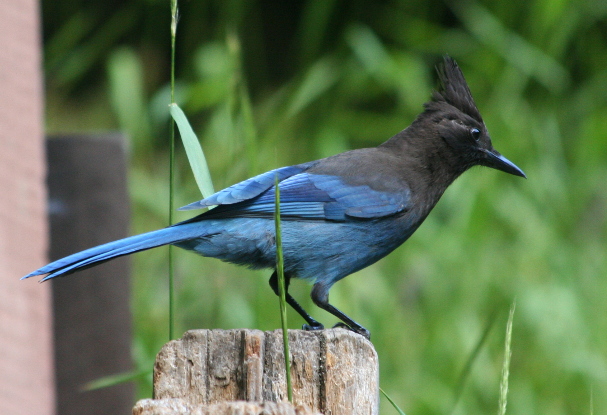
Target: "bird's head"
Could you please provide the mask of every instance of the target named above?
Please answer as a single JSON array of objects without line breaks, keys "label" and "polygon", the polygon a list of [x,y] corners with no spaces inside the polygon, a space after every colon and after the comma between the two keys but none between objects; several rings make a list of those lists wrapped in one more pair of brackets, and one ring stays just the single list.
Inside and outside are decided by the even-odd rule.
[{"label": "bird's head", "polygon": [[493,148],[490,137],[461,70],[452,58],[445,56],[443,63],[437,68],[440,84],[438,90],[434,91],[431,101],[425,104],[425,111],[420,117],[420,121],[432,123],[440,138],[452,149],[466,168],[476,165],[481,165],[497,169],[517,176],[526,177],[523,171]]}]

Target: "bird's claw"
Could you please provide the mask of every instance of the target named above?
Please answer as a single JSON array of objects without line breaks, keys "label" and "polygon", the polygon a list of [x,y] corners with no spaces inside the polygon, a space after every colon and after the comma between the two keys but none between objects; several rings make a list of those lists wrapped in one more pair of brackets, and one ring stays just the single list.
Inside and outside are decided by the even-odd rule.
[{"label": "bird's claw", "polygon": [[304,324],[302,327],[303,330],[310,331],[322,330],[324,329],[324,325],[320,323],[316,323],[318,324]]},{"label": "bird's claw", "polygon": [[370,340],[370,331],[361,326],[357,327],[352,327],[342,322],[338,322],[332,327],[335,328],[343,328],[353,332],[361,335],[367,339],[368,340]]}]

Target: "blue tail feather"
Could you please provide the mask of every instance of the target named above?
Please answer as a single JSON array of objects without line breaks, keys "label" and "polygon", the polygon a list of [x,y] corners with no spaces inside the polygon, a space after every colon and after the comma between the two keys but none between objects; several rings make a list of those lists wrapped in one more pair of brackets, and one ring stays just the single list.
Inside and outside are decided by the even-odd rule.
[{"label": "blue tail feather", "polygon": [[49,274],[40,281],[45,281],[49,279],[69,274],[83,268],[121,256],[161,246],[178,242],[198,236],[196,233],[200,233],[200,226],[192,226],[193,224],[184,224],[179,226],[173,226],[111,242],[82,251],[53,262],[21,278],[24,279],[39,275]]}]

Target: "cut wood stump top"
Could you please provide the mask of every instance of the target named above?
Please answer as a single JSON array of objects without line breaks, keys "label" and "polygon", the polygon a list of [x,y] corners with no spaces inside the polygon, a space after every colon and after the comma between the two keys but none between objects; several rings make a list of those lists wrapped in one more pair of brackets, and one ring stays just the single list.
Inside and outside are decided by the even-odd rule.
[{"label": "cut wood stump top", "polygon": [[[167,343],[158,354],[154,370],[154,404],[147,400],[137,403],[135,415],[161,415],[192,413],[206,414],[205,409],[211,405],[240,401],[269,405],[263,412],[244,412],[244,407],[234,412],[215,412],[221,414],[304,414],[317,412],[334,415],[344,414],[361,414],[370,415],[378,413],[379,392],[377,355],[371,343],[362,336],[341,328],[316,331],[289,330],[289,338],[291,358],[291,374],[295,407],[291,406],[289,410],[298,412],[278,412],[268,411],[272,402],[279,403],[287,400],[282,334],[281,330],[265,332],[258,330],[241,329],[233,330],[194,330],[186,332],[182,338]],[[149,412],[141,412],[143,403],[150,408],[156,405],[165,409]],[[167,402],[171,402],[170,407],[175,407],[174,412],[168,411]],[[190,412],[180,412],[178,407],[187,408]]]}]

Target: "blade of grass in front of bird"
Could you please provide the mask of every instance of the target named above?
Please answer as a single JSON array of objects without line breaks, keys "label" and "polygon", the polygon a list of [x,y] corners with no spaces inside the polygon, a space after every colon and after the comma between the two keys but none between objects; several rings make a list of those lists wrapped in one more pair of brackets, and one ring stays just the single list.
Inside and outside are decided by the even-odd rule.
[{"label": "blade of grass in front of bird", "polygon": [[500,383],[500,395],[499,400],[498,415],[505,415],[506,411],[508,390],[509,370],[512,351],[511,350],[512,329],[514,312],[515,310],[516,302],[513,303],[510,309],[509,317],[507,322],[505,344],[505,350],[504,361],[502,369],[502,375]]},{"label": "blade of grass in front of bird", "polygon": [[275,179],[275,211],[274,215],[275,221],[275,237],[277,261],[276,262],[276,269],[278,280],[279,296],[280,310],[283,338],[283,345],[285,364],[287,388],[288,400],[293,404],[292,386],[291,381],[290,356],[287,324],[286,303],[286,295],[284,271],[284,262],[282,246],[281,221],[280,214],[280,190],[278,184],[278,176]]},{"label": "blade of grass in front of bird", "polygon": [[386,398],[390,403],[396,410],[399,414],[400,415],[407,415],[400,408],[381,387],[379,389],[380,391]]},{"label": "blade of grass in front of bird", "polygon": [[[175,105],[175,99],[174,95],[175,89],[175,61],[176,35],[178,15],[177,0],[171,0],[171,62],[170,77],[171,105]],[[169,226],[173,225],[174,205],[174,178],[175,146],[175,120],[172,120],[170,124],[169,186]],[[168,251],[169,285],[169,340],[174,339],[174,312],[175,306],[174,279],[173,246],[169,244]]]},{"label": "blade of grass in front of bird", "polygon": [[170,105],[170,112],[177,125],[192,170],[199,189],[204,197],[208,197],[214,193],[214,189],[205,156],[198,140],[193,130],[184,113],[175,102]]}]

